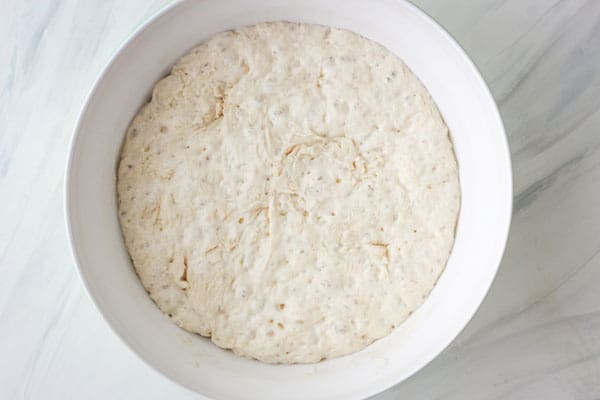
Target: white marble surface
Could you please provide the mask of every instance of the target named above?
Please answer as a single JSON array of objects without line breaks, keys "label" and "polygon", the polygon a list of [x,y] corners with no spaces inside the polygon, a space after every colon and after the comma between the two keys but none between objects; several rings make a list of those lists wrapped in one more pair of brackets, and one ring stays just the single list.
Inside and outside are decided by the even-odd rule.
[{"label": "white marble surface", "polygon": [[[417,4],[433,16],[455,36],[479,66],[499,104],[506,125],[513,154],[516,198],[512,232],[500,272],[480,311],[454,344],[416,376],[378,396],[377,399],[600,399],[600,121],[600,0],[417,0]],[[63,178],[67,146],[77,113],[92,82],[117,47],[137,25],[169,1],[165,0],[56,0],[38,1],[2,0],[0,4],[0,271],[0,399],[164,399],[199,399],[147,367],[115,337],[85,294],[68,250],[63,215]]]}]

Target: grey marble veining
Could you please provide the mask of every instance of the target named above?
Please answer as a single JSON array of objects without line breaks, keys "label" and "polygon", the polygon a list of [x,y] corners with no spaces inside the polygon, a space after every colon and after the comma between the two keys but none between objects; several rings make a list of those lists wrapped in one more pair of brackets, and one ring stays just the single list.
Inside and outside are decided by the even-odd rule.
[{"label": "grey marble veining", "polygon": [[[376,397],[382,399],[599,399],[600,391],[600,2],[596,0],[417,0],[417,4],[447,28],[464,47],[481,70],[499,104],[509,136],[515,175],[515,213],[507,251],[494,285],[477,315],[449,348],[414,377]],[[123,399],[199,398],[146,367],[114,336],[84,292],[68,250],[62,211],[63,176],[68,143],[77,114],[93,81],[116,48],[143,20],[169,2],[165,0],[0,1],[0,229],[0,268],[4,271],[0,284],[0,399],[56,398]]]}]

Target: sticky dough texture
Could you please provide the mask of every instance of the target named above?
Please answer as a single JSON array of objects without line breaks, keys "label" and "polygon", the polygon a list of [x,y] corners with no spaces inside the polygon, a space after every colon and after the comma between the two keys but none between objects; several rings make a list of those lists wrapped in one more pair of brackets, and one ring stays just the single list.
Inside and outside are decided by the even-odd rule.
[{"label": "sticky dough texture", "polygon": [[446,126],[426,89],[399,58],[380,45],[348,31],[307,24],[268,23],[216,35],[180,59],[167,77],[156,83],[150,102],[142,107],[127,131],[118,172],[119,215],[124,238],[138,276],[154,301],[181,328],[210,337],[215,344],[241,355],[273,363],[315,362],[357,351],[387,335],[423,302],[443,270],[452,247],[460,199],[457,166]]}]

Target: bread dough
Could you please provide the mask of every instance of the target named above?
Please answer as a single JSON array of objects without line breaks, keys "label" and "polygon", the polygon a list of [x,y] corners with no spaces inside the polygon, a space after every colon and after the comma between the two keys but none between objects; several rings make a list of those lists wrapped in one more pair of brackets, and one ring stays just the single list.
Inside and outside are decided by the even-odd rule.
[{"label": "bread dough", "polygon": [[142,283],[160,309],[182,328],[211,338],[214,343],[238,354],[271,363],[307,363],[352,353],[387,335],[423,302],[443,270],[451,250],[460,201],[457,167],[447,128],[425,87],[397,56],[378,44],[349,31],[308,24],[266,23],[218,34],[180,58],[169,75],[156,84],[150,102],[142,107],[127,131],[118,172],[119,217],[127,248]]}]

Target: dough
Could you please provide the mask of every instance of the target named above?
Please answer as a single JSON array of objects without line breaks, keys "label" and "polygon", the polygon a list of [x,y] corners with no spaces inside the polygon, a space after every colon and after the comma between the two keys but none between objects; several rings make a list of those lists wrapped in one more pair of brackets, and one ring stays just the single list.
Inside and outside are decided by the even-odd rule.
[{"label": "dough", "polygon": [[127,131],[118,172],[119,217],[123,234],[136,272],[155,303],[181,328],[209,337],[215,344],[241,355],[272,363],[308,363],[352,353],[387,335],[423,302],[445,267],[453,243],[460,198],[457,167],[447,128],[427,90],[399,58],[380,45],[349,31],[308,24],[266,23],[216,35],[180,59],[167,77],[156,83],[150,102],[142,107]]}]

